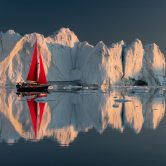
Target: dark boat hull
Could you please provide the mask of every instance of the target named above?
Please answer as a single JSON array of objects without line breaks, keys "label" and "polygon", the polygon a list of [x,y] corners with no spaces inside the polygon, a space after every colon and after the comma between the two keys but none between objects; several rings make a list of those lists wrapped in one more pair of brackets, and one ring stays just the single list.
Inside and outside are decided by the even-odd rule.
[{"label": "dark boat hull", "polygon": [[32,86],[21,86],[17,87],[17,92],[47,92],[48,90],[49,85],[34,85]]}]

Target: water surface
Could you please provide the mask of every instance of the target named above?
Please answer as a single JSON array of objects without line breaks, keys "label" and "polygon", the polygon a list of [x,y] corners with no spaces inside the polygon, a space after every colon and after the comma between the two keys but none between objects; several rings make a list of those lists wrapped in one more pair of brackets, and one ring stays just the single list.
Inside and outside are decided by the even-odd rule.
[{"label": "water surface", "polygon": [[43,165],[102,165],[161,165],[166,164],[166,131],[165,108],[165,91],[158,89],[153,89],[145,93],[140,92],[132,93],[132,91],[120,90],[114,90],[110,92],[103,93],[99,91],[88,91],[64,93],[52,93],[45,95],[32,95],[24,97],[17,96],[13,90],[5,89],[1,89],[0,104],[0,158],[2,165],[34,165],[38,164]]}]

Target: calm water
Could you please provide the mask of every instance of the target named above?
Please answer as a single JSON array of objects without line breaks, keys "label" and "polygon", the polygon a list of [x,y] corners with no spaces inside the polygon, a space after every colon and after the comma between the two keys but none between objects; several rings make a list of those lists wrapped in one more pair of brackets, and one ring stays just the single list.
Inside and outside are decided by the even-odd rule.
[{"label": "calm water", "polygon": [[1,89],[0,104],[0,157],[1,165],[58,165],[119,165],[162,165],[166,164],[166,133],[165,102],[166,100],[165,91],[154,89],[144,93],[137,92],[133,93],[129,90],[113,90],[112,92],[102,93],[98,91],[65,93],[51,93],[46,96],[41,94],[24,97],[18,96],[13,91],[5,89]]}]

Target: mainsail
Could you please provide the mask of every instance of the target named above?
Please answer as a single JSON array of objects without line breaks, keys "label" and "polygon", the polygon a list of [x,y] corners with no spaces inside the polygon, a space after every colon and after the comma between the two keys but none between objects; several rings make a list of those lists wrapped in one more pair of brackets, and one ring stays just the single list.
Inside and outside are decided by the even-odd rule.
[{"label": "mainsail", "polygon": [[[40,49],[38,49],[38,45],[36,41],[35,45],[32,59],[28,75],[27,80],[29,81],[33,81],[39,84],[47,84],[46,76],[45,74],[42,58],[42,56],[40,52]],[[38,67],[39,64],[39,68]],[[39,63],[38,62],[39,60]]]},{"label": "mainsail", "polygon": [[37,62],[37,43],[35,43],[35,45],[32,59],[29,71],[27,78],[28,81],[36,81],[37,82],[38,73]]},{"label": "mainsail", "polygon": [[46,76],[45,73],[42,59],[41,53],[39,51],[39,57],[40,71],[38,81],[39,84],[47,84]]}]

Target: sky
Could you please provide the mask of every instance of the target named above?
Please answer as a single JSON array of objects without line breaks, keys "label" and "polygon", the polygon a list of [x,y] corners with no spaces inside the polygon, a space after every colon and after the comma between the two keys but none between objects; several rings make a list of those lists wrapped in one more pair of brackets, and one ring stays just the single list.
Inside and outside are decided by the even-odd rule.
[{"label": "sky", "polygon": [[0,0],[0,31],[6,32],[9,29],[13,29],[17,32],[23,35],[27,33],[37,32],[43,34],[47,36],[58,30],[62,27],[67,27],[74,31],[78,37],[80,41],[88,41],[89,43],[94,45],[101,40],[108,45],[118,41],[123,40],[127,43],[129,43],[138,38],[145,44],[154,42],[159,45],[162,51],[166,52],[166,0],[44,0],[21,0]]}]

